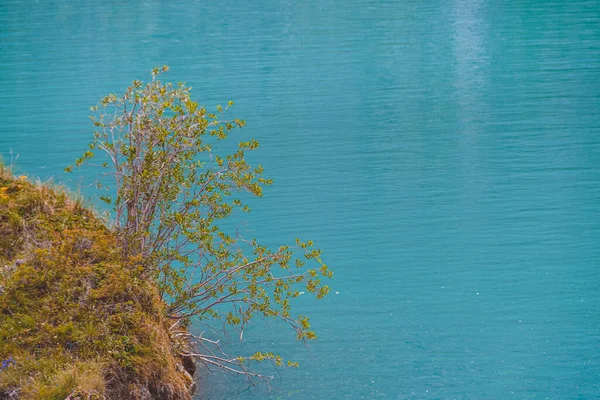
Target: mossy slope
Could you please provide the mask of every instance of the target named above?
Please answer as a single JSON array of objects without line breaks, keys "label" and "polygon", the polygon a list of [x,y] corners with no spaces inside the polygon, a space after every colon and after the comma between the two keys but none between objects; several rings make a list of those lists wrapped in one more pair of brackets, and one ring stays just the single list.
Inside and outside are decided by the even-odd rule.
[{"label": "mossy slope", "polygon": [[190,399],[189,388],[192,381],[182,367],[169,334],[167,322],[162,316],[163,304],[154,285],[140,276],[140,260],[121,260],[113,235],[93,213],[59,189],[13,177],[5,171],[0,171],[0,398],[41,399]]}]

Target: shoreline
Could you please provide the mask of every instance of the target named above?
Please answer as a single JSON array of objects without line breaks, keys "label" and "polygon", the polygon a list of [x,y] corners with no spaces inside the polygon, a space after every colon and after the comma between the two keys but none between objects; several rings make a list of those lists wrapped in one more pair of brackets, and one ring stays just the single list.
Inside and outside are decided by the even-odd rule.
[{"label": "shoreline", "polygon": [[191,399],[196,386],[194,378],[195,362],[178,354],[188,344],[177,340],[170,334],[168,322],[163,314],[165,305],[153,280],[143,277],[139,271],[143,260],[121,260],[116,247],[115,237],[90,208],[58,186],[31,182],[25,177],[15,177],[5,168],[0,169],[0,398],[21,399]]}]

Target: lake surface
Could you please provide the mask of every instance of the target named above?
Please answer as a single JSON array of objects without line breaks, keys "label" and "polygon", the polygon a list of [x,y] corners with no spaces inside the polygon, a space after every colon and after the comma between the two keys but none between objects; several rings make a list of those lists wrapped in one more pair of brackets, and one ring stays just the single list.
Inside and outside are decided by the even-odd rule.
[{"label": "lake surface", "polygon": [[[28,2],[4,0],[0,4],[0,152],[7,160],[10,149],[19,154],[18,171],[76,186],[61,170],[84,150],[93,129],[87,118],[89,106],[111,91],[120,91],[134,78],[147,79],[153,65],[170,64],[169,79],[189,82],[200,102],[209,106],[235,99],[232,114],[248,121],[239,139],[256,138],[263,144],[256,156],[275,182],[244,223],[251,234],[272,245],[291,242],[295,236],[315,239],[335,273],[333,295],[318,303],[302,296],[295,311],[310,314],[319,339],[307,349],[295,341],[293,332],[257,322],[245,333],[243,342],[226,345],[230,352],[275,349],[302,364],[299,369],[280,371],[273,383],[275,390],[247,389],[244,381],[220,374],[201,377],[199,398],[228,399],[296,398],[301,399],[600,399],[600,1],[369,1],[269,2],[47,1]],[[93,171],[88,170],[84,182],[91,183]]]}]

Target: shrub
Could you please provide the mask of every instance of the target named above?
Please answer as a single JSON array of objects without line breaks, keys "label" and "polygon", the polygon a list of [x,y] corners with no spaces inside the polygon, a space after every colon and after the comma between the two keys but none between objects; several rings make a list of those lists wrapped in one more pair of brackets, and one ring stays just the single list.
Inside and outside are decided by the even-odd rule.
[{"label": "shrub", "polygon": [[152,70],[152,82],[146,83],[136,80],[120,95],[110,94],[91,110],[96,113],[91,118],[96,129],[88,149],[75,165],[91,164],[97,150],[103,151],[104,156],[99,165],[105,168],[104,177],[97,182],[98,188],[110,189],[99,197],[112,206],[115,234],[124,259],[138,259],[141,276],[157,282],[167,306],[167,316],[177,321],[173,326],[173,335],[187,335],[198,344],[199,351],[192,352],[202,363],[253,378],[270,378],[248,369],[248,362],[269,360],[278,365],[282,365],[282,358],[272,352],[258,353],[247,356],[226,357],[220,351],[218,339],[194,336],[181,329],[195,320],[208,324],[221,321],[243,333],[245,327],[254,316],[281,319],[294,329],[299,340],[310,340],[316,337],[306,316],[291,316],[290,300],[298,296],[300,287],[320,299],[330,291],[319,279],[332,276],[332,272],[321,260],[321,251],[315,248],[312,241],[297,240],[295,245],[270,249],[253,239],[226,232],[217,225],[237,208],[248,213],[249,209],[243,202],[243,193],[260,197],[272,180],[263,177],[263,169],[260,165],[252,166],[246,160],[247,153],[256,150],[260,144],[254,140],[239,142],[236,150],[227,154],[218,153],[219,143],[228,138],[232,130],[243,127],[245,122],[239,119],[223,120],[221,115],[233,102],[224,107],[217,106],[215,112],[208,111],[191,98],[190,88],[183,84],[162,83],[157,77],[168,70],[166,66]]}]

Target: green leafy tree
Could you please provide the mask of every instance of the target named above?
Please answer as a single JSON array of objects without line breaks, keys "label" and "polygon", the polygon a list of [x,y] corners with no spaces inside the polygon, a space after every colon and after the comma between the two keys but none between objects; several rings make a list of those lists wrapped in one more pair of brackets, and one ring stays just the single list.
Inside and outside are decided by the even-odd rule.
[{"label": "green leafy tree", "polygon": [[[111,94],[102,99],[98,106],[92,107],[95,130],[89,149],[75,164],[89,164],[105,168],[97,187],[108,189],[100,198],[112,207],[114,228],[124,258],[138,258],[141,275],[156,282],[167,305],[167,316],[174,319],[172,335],[188,337],[196,346],[183,350],[206,365],[245,375],[252,380],[271,378],[249,369],[250,362],[269,360],[280,367],[284,360],[272,352],[259,352],[246,356],[227,357],[220,349],[218,337],[194,336],[185,329],[194,320],[208,325],[218,323],[239,330],[240,339],[247,324],[255,317],[280,319],[293,328],[299,341],[316,338],[306,316],[292,316],[289,302],[304,290],[322,299],[330,289],[320,281],[323,277],[332,278],[332,273],[321,259],[321,251],[315,248],[312,241],[296,241],[295,245],[271,249],[241,235],[221,229],[218,224],[236,209],[249,213],[243,194],[262,197],[263,188],[271,184],[271,180],[263,177],[263,167],[250,165],[246,160],[247,153],[256,150],[259,144],[256,140],[243,141],[229,154],[219,154],[218,146],[234,129],[243,127],[245,122],[238,119],[227,120],[220,118],[233,102],[210,113],[190,97],[190,88],[182,84],[163,83],[157,78],[169,68],[165,66],[152,71],[152,82],[146,83],[136,80],[120,95]],[[94,164],[96,150],[102,150],[105,158]]]}]

